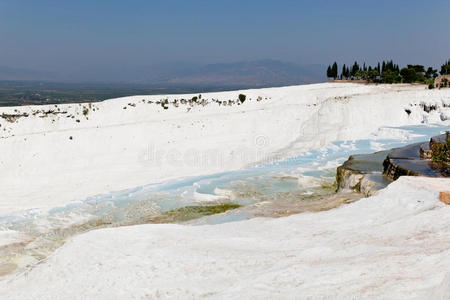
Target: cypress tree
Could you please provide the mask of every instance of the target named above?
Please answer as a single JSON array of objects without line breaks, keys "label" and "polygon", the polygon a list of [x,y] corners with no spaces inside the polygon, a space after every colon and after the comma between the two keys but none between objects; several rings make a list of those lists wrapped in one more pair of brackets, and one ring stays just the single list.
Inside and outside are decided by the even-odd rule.
[{"label": "cypress tree", "polygon": [[450,72],[450,59],[444,63],[441,67],[441,71],[440,72],[442,76],[444,75],[448,75]]},{"label": "cypress tree", "polygon": [[332,71],[331,66],[328,66],[327,71],[327,78],[329,78],[334,77],[332,75]]},{"label": "cypress tree", "polygon": [[355,62],[352,68],[351,72],[351,76],[354,77],[355,77],[356,74],[359,70],[359,66],[357,62],[355,60]]},{"label": "cypress tree", "polygon": [[336,62],[334,62],[332,66],[332,76],[335,80],[338,76],[338,67]]},{"label": "cypress tree", "polygon": [[389,61],[386,63],[386,69],[389,71],[393,71],[395,70],[395,66],[394,66],[392,61],[393,60]]}]

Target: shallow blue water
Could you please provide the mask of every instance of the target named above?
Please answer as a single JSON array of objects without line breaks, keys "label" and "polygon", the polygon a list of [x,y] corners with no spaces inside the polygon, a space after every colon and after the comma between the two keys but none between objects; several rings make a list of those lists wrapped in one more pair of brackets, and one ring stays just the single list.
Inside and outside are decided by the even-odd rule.
[{"label": "shallow blue water", "polygon": [[[322,149],[305,152],[297,156],[273,163],[236,171],[186,178],[142,186],[90,197],[83,201],[55,208],[45,213],[31,211],[0,217],[0,229],[12,229],[19,230],[30,227],[31,223],[40,218],[52,218],[56,220],[60,217],[66,217],[70,214],[98,216],[107,216],[113,220],[119,222],[125,218],[139,217],[140,207],[155,207],[155,214],[189,205],[198,205],[194,198],[194,192],[205,194],[213,194],[216,188],[228,190],[235,190],[237,185],[255,188],[260,194],[268,194],[298,189],[297,179],[294,177],[280,180],[281,177],[290,174],[300,174],[334,181],[335,168],[353,154],[367,153],[399,147],[407,144],[427,140],[431,137],[450,129],[450,127],[436,126],[406,126],[397,128],[387,128],[383,130],[405,130],[410,133],[408,139],[399,134],[399,138],[387,139],[368,139],[352,141],[337,141]],[[255,199],[251,197],[241,197],[239,203],[244,205],[252,203]]]}]

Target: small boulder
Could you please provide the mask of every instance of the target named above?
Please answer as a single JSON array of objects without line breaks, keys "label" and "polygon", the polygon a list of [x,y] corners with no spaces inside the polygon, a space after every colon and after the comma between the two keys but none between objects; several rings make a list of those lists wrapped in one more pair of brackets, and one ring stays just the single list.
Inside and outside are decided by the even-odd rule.
[{"label": "small boulder", "polygon": [[450,205],[450,192],[440,192],[439,198],[440,200],[441,201],[447,205]]}]

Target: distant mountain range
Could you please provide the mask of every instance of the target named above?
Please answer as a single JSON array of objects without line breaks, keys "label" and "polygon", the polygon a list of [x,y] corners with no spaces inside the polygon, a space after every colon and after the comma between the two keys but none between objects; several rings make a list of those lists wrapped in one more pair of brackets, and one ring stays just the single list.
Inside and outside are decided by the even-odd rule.
[{"label": "distant mountain range", "polygon": [[320,82],[326,79],[323,75],[324,69],[323,65],[317,65],[301,66],[291,63],[287,63],[274,60],[259,60],[261,61],[240,62],[225,64],[212,64],[204,66],[194,70],[188,74],[184,74],[170,78],[169,82],[181,84],[186,84],[199,85],[203,84],[212,85],[218,85],[225,84],[229,86],[239,85],[254,86],[269,86],[288,85],[310,83]]},{"label": "distant mountain range", "polygon": [[6,67],[0,67],[0,80],[24,80],[66,82],[94,82],[112,83],[116,82],[138,84],[147,84],[166,87],[170,86],[225,87],[263,87],[301,84],[321,82],[327,80],[324,74],[325,66],[316,64],[308,65],[300,65],[274,60],[259,60],[257,61],[244,61],[240,62],[202,65],[189,63],[180,63],[162,64],[145,67],[121,67],[111,66],[106,69],[100,69],[84,70],[65,74]]}]

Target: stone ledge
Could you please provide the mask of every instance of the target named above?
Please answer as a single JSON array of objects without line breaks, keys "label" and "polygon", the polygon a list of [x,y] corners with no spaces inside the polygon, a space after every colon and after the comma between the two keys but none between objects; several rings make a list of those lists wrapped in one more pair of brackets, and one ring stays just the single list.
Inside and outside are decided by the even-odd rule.
[{"label": "stone ledge", "polygon": [[450,177],[450,168],[448,165],[439,163],[432,162],[428,157],[432,157],[430,153],[428,153],[433,144],[443,139],[445,135],[440,135],[431,138],[429,143],[417,143],[393,150],[386,158],[383,163],[384,168],[383,173],[392,180],[396,180],[401,176],[415,176],[438,177]]},{"label": "stone ledge", "polygon": [[382,151],[369,154],[359,154],[350,156],[349,159],[337,168],[336,180],[337,186],[337,192],[341,191],[350,190],[362,193],[366,196],[374,195],[379,190],[385,187],[389,183],[382,174],[383,168],[382,163],[384,159],[390,152],[390,151]]}]

